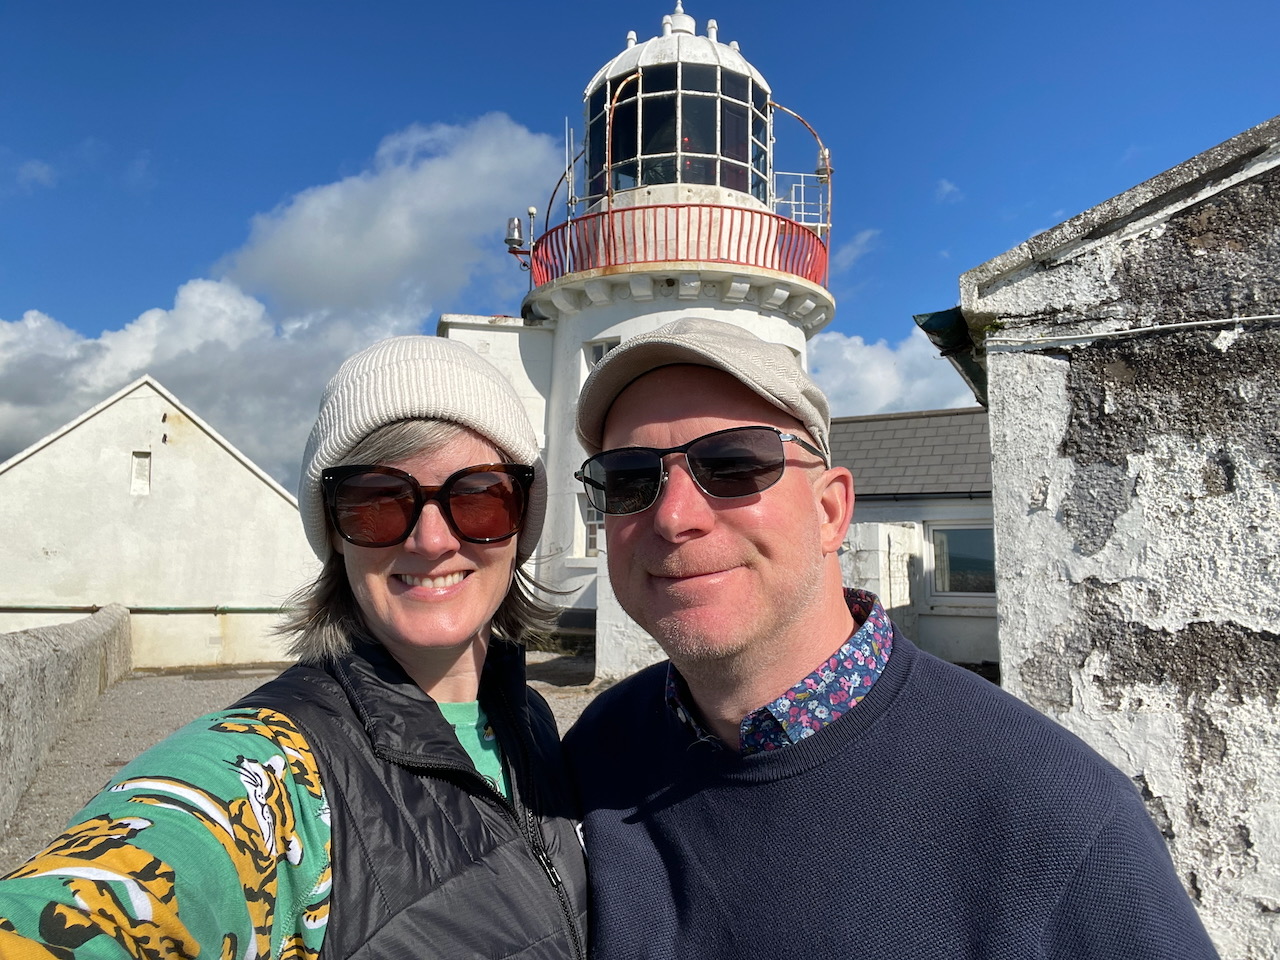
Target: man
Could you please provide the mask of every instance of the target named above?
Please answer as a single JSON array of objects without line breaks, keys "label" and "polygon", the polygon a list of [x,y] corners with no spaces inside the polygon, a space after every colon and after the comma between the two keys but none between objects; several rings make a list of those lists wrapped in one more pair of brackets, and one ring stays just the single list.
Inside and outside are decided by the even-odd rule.
[{"label": "man", "polygon": [[854,510],[851,472],[830,465],[828,402],[787,350],[718,320],[685,319],[622,343],[595,368],[580,396],[577,433],[591,456],[578,475],[605,520],[610,578],[622,607],[659,642],[669,658],[602,693],[565,740],[583,801],[593,900],[593,954],[596,958],[851,956],[890,960],[1042,958],[1210,958],[1216,956],[1155,829],[1128,779],[1064,730],[985,680],[918,650],[895,629],[874,595],[842,587],[837,554]]}]

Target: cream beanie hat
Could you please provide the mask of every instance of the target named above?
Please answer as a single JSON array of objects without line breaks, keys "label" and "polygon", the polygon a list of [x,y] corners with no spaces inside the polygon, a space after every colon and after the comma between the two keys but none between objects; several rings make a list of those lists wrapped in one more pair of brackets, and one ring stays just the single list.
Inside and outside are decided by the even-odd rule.
[{"label": "cream beanie hat", "polygon": [[332,551],[320,480],[323,469],[336,463],[375,429],[395,421],[417,419],[446,421],[464,426],[490,441],[510,461],[535,468],[525,520],[517,539],[517,562],[523,562],[535,551],[541,532],[546,508],[546,476],[536,436],[524,406],[511,384],[499,370],[461,342],[429,336],[404,336],[382,340],[345,360],[322,394],[318,417],[307,441],[298,491],[299,510],[308,540],[317,557],[325,561]]}]

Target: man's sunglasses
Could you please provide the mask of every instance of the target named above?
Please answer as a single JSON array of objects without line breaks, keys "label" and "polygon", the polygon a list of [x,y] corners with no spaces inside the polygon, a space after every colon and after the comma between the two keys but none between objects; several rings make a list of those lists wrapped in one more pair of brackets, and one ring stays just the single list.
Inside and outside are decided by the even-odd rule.
[{"label": "man's sunglasses", "polygon": [[322,471],[322,486],[328,515],[337,533],[348,542],[361,547],[390,547],[408,539],[427,502],[436,502],[448,526],[462,540],[473,543],[489,543],[504,540],[516,534],[522,526],[534,470],[526,465],[504,463],[469,466],[450,475],[440,486],[421,485],[411,474],[387,465],[351,465],[328,468]]},{"label": "man's sunglasses", "polygon": [[724,499],[747,497],[765,491],[782,477],[786,461],[784,443],[793,442],[827,462],[822,452],[800,437],[768,426],[745,426],[713,432],[679,446],[664,449],[629,447],[605,451],[586,460],[574,476],[583,483],[591,504],[604,514],[619,516],[641,512],[655,503],[668,475],[664,462],[666,455],[684,453],[691,474],[699,488],[710,497]]}]

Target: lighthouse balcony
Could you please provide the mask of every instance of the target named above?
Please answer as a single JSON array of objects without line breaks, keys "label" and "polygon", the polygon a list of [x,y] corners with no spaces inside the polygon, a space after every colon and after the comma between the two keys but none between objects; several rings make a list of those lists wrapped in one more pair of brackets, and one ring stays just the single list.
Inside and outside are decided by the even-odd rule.
[{"label": "lighthouse balcony", "polygon": [[632,272],[671,262],[717,264],[740,270],[755,268],[797,277],[823,287],[827,280],[828,254],[825,242],[810,228],[769,211],[712,204],[664,204],[618,208],[571,219],[548,231],[533,247],[531,259],[534,286],[539,287],[571,274]]}]

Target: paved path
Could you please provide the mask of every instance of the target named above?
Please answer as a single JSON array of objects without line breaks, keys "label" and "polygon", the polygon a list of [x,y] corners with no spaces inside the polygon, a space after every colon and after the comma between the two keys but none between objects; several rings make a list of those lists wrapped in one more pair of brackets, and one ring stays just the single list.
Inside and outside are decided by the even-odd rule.
[{"label": "paved path", "polygon": [[[279,666],[234,668],[168,673],[132,673],[102,695],[88,716],[72,723],[52,750],[25,793],[0,842],[0,876],[12,870],[61,831],[69,819],[128,761],[175,730],[203,714],[222,709],[278,673]],[[593,674],[591,659],[530,652],[529,681],[549,702],[564,733],[594,695],[586,686]]]}]

